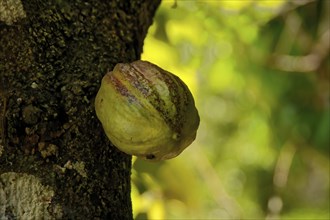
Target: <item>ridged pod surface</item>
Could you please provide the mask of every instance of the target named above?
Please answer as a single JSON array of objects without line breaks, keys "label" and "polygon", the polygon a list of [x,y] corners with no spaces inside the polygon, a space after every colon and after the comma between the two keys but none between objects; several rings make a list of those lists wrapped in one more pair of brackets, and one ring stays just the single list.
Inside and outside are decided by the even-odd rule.
[{"label": "ridged pod surface", "polygon": [[95,107],[96,113],[103,126],[105,133],[113,144],[120,150],[126,153],[147,159],[160,160],[169,159],[177,156],[188,146],[194,141],[199,124],[199,116],[191,93],[188,88],[180,78],[165,70],[149,62],[140,60],[130,63],[120,63],[115,66],[113,70],[105,75],[102,80],[101,86],[95,100]]}]

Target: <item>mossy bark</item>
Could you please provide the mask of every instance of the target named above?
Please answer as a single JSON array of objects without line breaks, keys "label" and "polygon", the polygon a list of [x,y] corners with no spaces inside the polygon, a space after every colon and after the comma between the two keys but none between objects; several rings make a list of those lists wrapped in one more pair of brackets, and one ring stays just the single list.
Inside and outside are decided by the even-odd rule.
[{"label": "mossy bark", "polygon": [[[76,0],[70,1],[54,0],[50,1],[14,0],[4,0],[5,4],[0,11],[0,74],[0,129],[1,133],[0,154],[0,175],[9,172],[25,173],[39,178],[42,184],[49,186],[54,190],[54,195],[49,203],[48,211],[54,218],[71,219],[132,219],[132,210],[130,196],[130,179],[131,157],[114,148],[105,135],[94,111],[94,99],[100,84],[102,76],[120,62],[127,62],[139,59],[146,33],[160,0],[134,0],[130,1],[114,0],[110,1],[92,0],[88,1]],[[8,209],[2,216],[15,214]],[[7,10],[7,14],[2,12]]]}]

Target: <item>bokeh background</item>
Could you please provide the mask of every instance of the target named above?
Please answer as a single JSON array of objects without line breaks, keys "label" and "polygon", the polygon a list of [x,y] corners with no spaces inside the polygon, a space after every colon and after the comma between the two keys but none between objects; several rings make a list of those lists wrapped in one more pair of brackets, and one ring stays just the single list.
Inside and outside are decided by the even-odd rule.
[{"label": "bokeh background", "polygon": [[178,157],[167,161],[154,163],[133,158],[132,185],[132,200],[135,219],[312,219],[329,219],[329,136],[330,132],[329,89],[330,0],[304,0],[289,1],[283,0],[252,0],[177,1],[171,0],[162,2],[145,42],[142,58],[153,62],[177,75],[184,80],[193,93],[201,119],[200,127],[195,142]]}]

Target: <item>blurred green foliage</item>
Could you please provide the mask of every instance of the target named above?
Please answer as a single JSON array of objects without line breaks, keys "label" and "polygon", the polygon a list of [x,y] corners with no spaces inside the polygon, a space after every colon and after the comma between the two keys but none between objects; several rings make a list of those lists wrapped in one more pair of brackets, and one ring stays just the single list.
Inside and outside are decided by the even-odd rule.
[{"label": "blurred green foliage", "polygon": [[163,1],[156,15],[154,25],[150,28],[145,44],[142,58],[151,61],[181,77],[188,85],[194,95],[201,118],[201,122],[196,141],[177,158],[159,163],[153,163],[134,158],[132,176],[132,195],[134,215],[136,219],[308,219],[329,219],[329,138],[330,130],[329,93],[330,1],[301,0],[297,1],[274,0],[256,1],[181,1]]}]

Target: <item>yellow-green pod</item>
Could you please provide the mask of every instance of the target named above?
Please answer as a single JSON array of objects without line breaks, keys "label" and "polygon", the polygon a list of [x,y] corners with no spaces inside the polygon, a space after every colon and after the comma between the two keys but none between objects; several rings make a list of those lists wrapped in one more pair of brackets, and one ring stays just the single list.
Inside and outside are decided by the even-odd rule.
[{"label": "yellow-green pod", "polygon": [[195,140],[196,134],[199,124],[199,116],[191,93],[188,88],[180,78],[165,70],[149,62],[140,60],[129,63],[120,63],[115,66],[113,70],[105,75],[102,80],[101,86],[95,100],[95,107],[96,113],[103,126],[105,133],[113,144],[120,150],[126,153],[147,159],[160,160],[169,159],[177,156],[188,146]]}]

